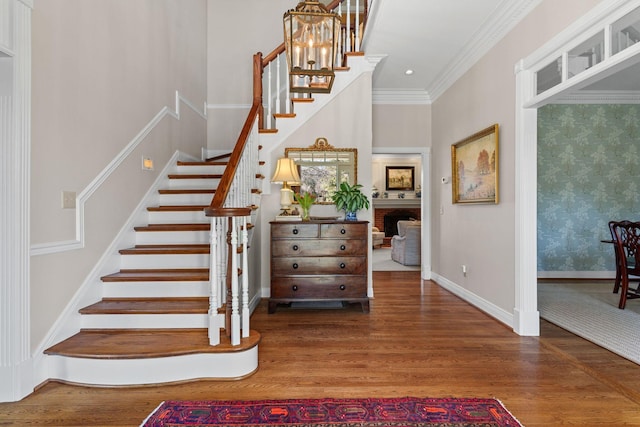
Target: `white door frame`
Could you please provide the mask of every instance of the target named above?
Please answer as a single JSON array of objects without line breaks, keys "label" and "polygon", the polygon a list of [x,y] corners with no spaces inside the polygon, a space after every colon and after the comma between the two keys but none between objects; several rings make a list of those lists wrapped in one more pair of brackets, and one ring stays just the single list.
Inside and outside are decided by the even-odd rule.
[{"label": "white door frame", "polygon": [[603,0],[601,3],[528,57],[519,61],[515,66],[516,80],[516,154],[515,158],[516,178],[516,204],[515,208],[516,224],[516,264],[514,321],[513,330],[520,335],[539,335],[540,325],[537,305],[537,108],[553,102],[569,93],[585,87],[599,80],[640,61],[640,42],[613,56],[604,55],[607,59],[571,78],[565,73],[562,83],[540,94],[536,94],[536,71],[562,57],[566,71],[567,52],[572,48],[597,32],[604,30],[605,35],[609,34],[610,24],[634,9],[640,6],[640,0]]},{"label": "white door frame", "polygon": [[421,203],[421,221],[423,225],[421,239],[421,279],[426,280],[431,280],[431,213],[430,209],[431,205],[431,147],[372,147],[372,155],[391,154],[401,154],[405,155],[409,154],[421,156],[421,174],[419,184],[422,190]]}]

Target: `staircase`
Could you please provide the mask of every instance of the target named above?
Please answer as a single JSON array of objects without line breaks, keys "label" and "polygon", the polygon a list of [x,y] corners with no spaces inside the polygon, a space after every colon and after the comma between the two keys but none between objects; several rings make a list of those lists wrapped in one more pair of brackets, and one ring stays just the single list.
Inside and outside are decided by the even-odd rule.
[{"label": "staircase", "polygon": [[147,207],[148,224],[134,228],[135,246],[119,250],[121,270],[102,277],[103,299],[79,310],[82,328],[78,333],[46,350],[50,364],[51,377],[69,382],[96,385],[128,385],[172,382],[198,378],[239,378],[253,373],[257,368],[257,346],[261,336],[254,330],[236,346],[232,346],[228,336],[223,333],[219,345],[211,346],[208,338],[210,281],[209,277],[211,220],[203,212],[210,202],[227,163],[223,161],[178,162],[173,173],[166,178],[166,187],[159,191],[159,205]]},{"label": "staircase", "polygon": [[[178,162],[158,195],[159,204],[147,208],[147,224],[131,229],[133,246],[119,250],[120,270],[101,277],[101,300],[78,310],[78,318],[71,319],[71,329],[81,325],[80,331],[45,350],[45,378],[87,385],[120,386],[165,383],[197,379],[233,379],[248,376],[257,370],[260,334],[248,328],[250,309],[245,273],[242,285],[238,283],[238,275],[247,270],[248,238],[253,226],[245,221],[255,209],[252,197],[260,194],[258,181],[265,177],[257,172],[255,165],[265,165],[256,155],[263,145],[268,148],[265,158],[299,127],[319,111],[363,73],[372,72],[375,65],[358,50],[359,40],[356,35],[355,51],[344,50],[344,66],[339,68],[331,93],[312,98],[281,97],[277,74],[270,71],[284,61],[283,44],[263,60],[260,53],[254,56],[254,101],[232,154],[202,162]],[[352,8],[347,0],[345,23],[350,21]],[[367,10],[367,0],[354,0],[358,11],[364,1],[364,15]],[[340,7],[345,0],[332,0],[329,8]],[[263,97],[264,87],[277,95]]]}]

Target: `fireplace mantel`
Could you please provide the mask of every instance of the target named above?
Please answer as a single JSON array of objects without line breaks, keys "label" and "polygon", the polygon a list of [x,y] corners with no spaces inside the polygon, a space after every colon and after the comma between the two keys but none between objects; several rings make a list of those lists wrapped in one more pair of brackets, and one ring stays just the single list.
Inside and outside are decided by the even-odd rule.
[{"label": "fireplace mantel", "polygon": [[403,199],[397,198],[373,198],[372,201],[374,208],[392,208],[417,207],[421,207],[422,198],[407,198]]}]

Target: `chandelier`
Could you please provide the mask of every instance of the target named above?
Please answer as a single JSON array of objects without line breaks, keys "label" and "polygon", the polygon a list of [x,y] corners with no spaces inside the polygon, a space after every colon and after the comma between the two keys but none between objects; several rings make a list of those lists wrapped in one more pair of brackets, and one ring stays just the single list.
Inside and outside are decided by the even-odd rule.
[{"label": "chandelier", "polygon": [[323,4],[317,1],[307,1],[299,2],[296,8],[284,13],[284,34],[287,60],[288,64],[290,92],[305,93],[330,93],[335,76],[334,68],[337,52],[337,46],[340,34],[340,17],[335,13],[329,12]]}]

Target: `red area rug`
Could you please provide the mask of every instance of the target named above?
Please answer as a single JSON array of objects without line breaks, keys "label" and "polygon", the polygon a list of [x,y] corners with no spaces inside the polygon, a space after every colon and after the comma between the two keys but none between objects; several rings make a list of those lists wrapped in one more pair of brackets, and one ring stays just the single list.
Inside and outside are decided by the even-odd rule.
[{"label": "red area rug", "polygon": [[222,426],[316,427],[427,427],[431,426],[446,427],[500,427],[521,425],[504,407],[497,399],[459,399],[453,398],[437,399],[408,397],[385,399],[316,399],[241,401],[165,401],[142,423],[141,427]]}]

